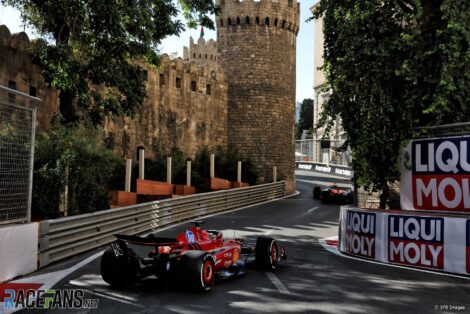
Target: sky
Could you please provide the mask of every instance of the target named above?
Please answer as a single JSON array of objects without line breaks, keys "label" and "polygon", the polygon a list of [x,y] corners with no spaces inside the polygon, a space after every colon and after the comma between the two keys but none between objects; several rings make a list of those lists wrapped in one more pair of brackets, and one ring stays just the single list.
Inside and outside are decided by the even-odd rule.
[{"label": "sky", "polygon": [[[306,98],[313,98],[313,47],[314,41],[313,22],[306,23],[305,20],[311,16],[310,7],[319,0],[300,0],[301,6],[301,16],[300,18],[301,24],[297,39],[297,63],[296,98],[299,103]],[[189,46],[189,39],[191,35],[195,40],[199,37],[200,29],[189,29],[176,36],[172,36],[165,39],[160,48],[161,52],[170,54],[176,51],[180,57],[182,55],[183,46]],[[16,10],[10,7],[5,7],[0,4],[0,25],[5,25],[9,28],[11,33],[25,31],[31,39],[36,37],[31,30],[23,27],[20,17],[20,13]],[[212,39],[216,40],[216,32],[208,29],[204,30],[206,40]]]}]

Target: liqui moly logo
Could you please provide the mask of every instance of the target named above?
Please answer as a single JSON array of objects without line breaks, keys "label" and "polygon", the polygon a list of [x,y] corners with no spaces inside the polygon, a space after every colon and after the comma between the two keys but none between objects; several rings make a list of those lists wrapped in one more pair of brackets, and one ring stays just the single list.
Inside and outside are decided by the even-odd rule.
[{"label": "liqui moly logo", "polygon": [[467,273],[469,273],[470,275],[470,220],[467,220],[466,225],[466,267]]},{"label": "liqui moly logo", "polygon": [[442,139],[422,140],[412,142],[412,172],[413,206],[416,209],[456,211],[470,211],[470,137],[463,137]]},{"label": "liqui moly logo", "polygon": [[372,213],[366,213],[351,211],[347,211],[346,228],[346,251],[351,254],[358,255],[374,259],[375,257],[375,253],[376,215]]},{"label": "liqui moly logo", "polygon": [[444,219],[431,217],[406,216],[390,215],[388,218],[388,262],[438,269],[444,269]]}]

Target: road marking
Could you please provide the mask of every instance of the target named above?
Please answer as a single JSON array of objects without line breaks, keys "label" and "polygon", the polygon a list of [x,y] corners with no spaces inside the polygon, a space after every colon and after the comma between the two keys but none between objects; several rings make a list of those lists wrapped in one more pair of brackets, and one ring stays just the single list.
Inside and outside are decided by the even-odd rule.
[{"label": "road marking", "polygon": [[290,294],[290,292],[275,275],[275,274],[271,272],[267,272],[265,273],[277,289],[278,289],[280,293],[285,294]]},{"label": "road marking", "polygon": [[320,207],[317,206],[315,207],[314,207],[306,211],[308,212],[305,213],[310,213],[314,211]]},{"label": "road marking", "polygon": [[406,270],[413,271],[428,273],[441,276],[452,277],[461,279],[470,280],[470,277],[463,276],[455,274],[445,273],[429,270],[417,268],[403,266],[376,261],[371,260],[367,260],[360,258],[344,254],[339,251],[337,247],[334,247],[327,243],[333,240],[338,239],[338,236],[328,238],[320,239],[319,242],[325,250],[329,251],[329,252],[334,254],[343,258],[350,259],[363,262],[370,263],[378,265],[385,266],[402,269]]},{"label": "road marking", "polygon": [[102,297],[111,300],[127,304],[135,306],[140,308],[144,308],[146,307],[139,304],[122,299],[122,296],[118,298],[119,297],[115,297],[108,295],[111,293],[107,293],[101,292],[103,291],[98,292],[95,290],[81,289],[93,295],[101,296]]}]

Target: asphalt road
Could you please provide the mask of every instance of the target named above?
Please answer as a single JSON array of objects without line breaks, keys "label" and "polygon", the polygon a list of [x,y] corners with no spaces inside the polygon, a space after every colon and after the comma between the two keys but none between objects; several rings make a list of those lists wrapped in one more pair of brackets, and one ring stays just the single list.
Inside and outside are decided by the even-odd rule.
[{"label": "asphalt road", "polygon": [[[99,271],[100,257],[59,282],[54,288],[79,288],[87,290],[86,298],[99,299],[98,309],[89,312],[96,313],[303,313],[460,313],[470,312],[470,280],[374,264],[345,258],[326,251],[319,243],[319,239],[337,235],[339,205],[322,205],[311,197],[312,184],[308,180],[317,181],[318,178],[304,177],[297,184],[299,195],[281,200],[205,219],[205,228],[223,230],[226,237],[236,236],[254,240],[257,236],[265,234],[275,238],[286,247],[289,258],[273,274],[249,269],[245,277],[217,283],[209,293],[194,294],[179,288],[163,288],[158,286],[156,280],[149,279],[128,290],[112,289],[102,281]],[[161,236],[173,236],[185,229],[188,225],[182,225],[157,233]],[[66,266],[65,262],[48,270],[55,270]],[[39,313],[55,313],[60,312],[56,310]],[[74,313],[86,313],[89,311],[79,310]],[[451,306],[455,306],[454,310],[449,310]]]}]

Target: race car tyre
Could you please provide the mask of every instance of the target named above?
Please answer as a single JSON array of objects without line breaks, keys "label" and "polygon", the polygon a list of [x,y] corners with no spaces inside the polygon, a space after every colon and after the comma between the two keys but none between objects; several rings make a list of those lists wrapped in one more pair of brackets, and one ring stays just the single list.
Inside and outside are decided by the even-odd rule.
[{"label": "race car tyre", "polygon": [[330,203],[330,198],[329,191],[322,191],[320,197],[321,202],[322,204],[326,204]]},{"label": "race car tyre", "polygon": [[255,250],[255,257],[256,263],[261,269],[274,271],[277,268],[279,259],[279,251],[278,246],[275,240],[271,238],[267,237],[258,237]]},{"label": "race car tyre", "polygon": [[192,250],[184,253],[182,257],[182,265],[188,287],[193,290],[202,292],[211,290],[214,282],[216,273],[215,268],[215,263],[212,255],[208,253],[203,251],[198,251]]},{"label": "race car tyre", "polygon": [[320,186],[315,186],[313,190],[313,199],[318,199],[320,198],[321,188]]},{"label": "race car tyre", "polygon": [[135,283],[137,277],[136,272],[138,265],[136,254],[132,249],[128,248],[125,242],[121,241],[115,241],[104,251],[101,261],[101,274],[104,281],[112,286],[121,287],[125,287],[130,286]]}]

